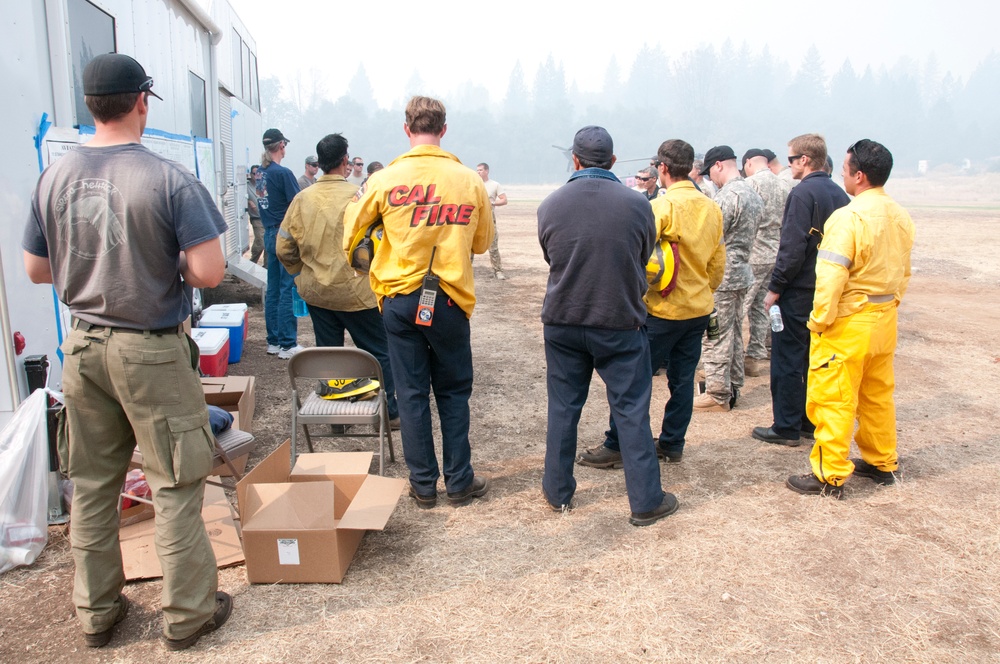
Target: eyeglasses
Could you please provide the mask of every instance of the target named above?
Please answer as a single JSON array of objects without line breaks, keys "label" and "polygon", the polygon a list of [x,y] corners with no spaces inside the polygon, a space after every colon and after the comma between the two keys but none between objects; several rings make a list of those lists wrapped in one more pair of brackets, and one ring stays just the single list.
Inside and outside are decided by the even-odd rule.
[{"label": "eyeglasses", "polygon": [[797,155],[792,155],[788,156],[788,162],[790,166],[793,163],[797,160],[804,156],[804,154],[799,154]]},{"label": "eyeglasses", "polygon": [[635,179],[639,181],[643,181],[644,182],[652,180],[654,178],[650,177],[636,176]]},{"label": "eyeglasses", "polygon": [[861,139],[850,146],[847,150],[847,152],[853,154],[855,159],[858,164],[858,171],[867,173],[866,169],[861,158],[860,154],[857,149],[860,144],[869,140],[870,139]]}]

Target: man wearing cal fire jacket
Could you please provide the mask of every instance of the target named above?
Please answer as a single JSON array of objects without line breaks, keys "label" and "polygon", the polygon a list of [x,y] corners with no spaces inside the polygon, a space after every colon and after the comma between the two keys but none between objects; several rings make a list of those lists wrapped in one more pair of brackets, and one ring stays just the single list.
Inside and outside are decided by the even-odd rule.
[{"label": "man wearing cal fire jacket", "polygon": [[[429,391],[433,387],[441,424],[443,468],[447,498],[456,507],[487,494],[487,478],[475,476],[471,463],[469,399],[472,391],[473,375],[469,320],[476,305],[471,255],[486,253],[495,234],[489,199],[481,177],[439,146],[447,128],[444,104],[437,100],[416,95],[407,103],[405,129],[412,148],[382,170],[372,174],[345,213],[344,248],[346,252],[359,231],[381,220],[385,227],[381,243],[371,262],[369,276],[383,314],[399,408],[404,455],[410,474],[410,494],[421,509],[436,506],[439,471],[432,434]],[[423,307],[418,321],[418,304],[429,270],[440,279],[431,314]]]}]

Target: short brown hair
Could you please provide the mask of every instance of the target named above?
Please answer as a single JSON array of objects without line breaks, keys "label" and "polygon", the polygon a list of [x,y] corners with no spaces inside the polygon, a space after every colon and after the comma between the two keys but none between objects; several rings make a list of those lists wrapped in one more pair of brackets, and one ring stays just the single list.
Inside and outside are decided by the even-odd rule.
[{"label": "short brown hair", "polygon": [[692,169],[695,155],[692,146],[683,140],[672,139],[662,143],[657,152],[657,160],[665,166],[672,180],[682,180],[688,176]]},{"label": "short brown hair", "polygon": [[139,95],[146,94],[139,91],[106,95],[85,95],[85,104],[96,121],[103,123],[107,123],[128,114],[134,108]]},{"label": "short brown hair", "polygon": [[826,166],[827,152],[827,148],[825,140],[820,134],[804,134],[791,139],[788,144],[794,154],[798,154],[805,155],[809,160],[811,168],[815,170],[821,170]]},{"label": "short brown hair", "polygon": [[425,134],[440,135],[444,130],[446,119],[446,111],[443,103],[436,99],[420,96],[415,96],[408,102],[405,112],[405,119],[411,133],[416,134]]}]

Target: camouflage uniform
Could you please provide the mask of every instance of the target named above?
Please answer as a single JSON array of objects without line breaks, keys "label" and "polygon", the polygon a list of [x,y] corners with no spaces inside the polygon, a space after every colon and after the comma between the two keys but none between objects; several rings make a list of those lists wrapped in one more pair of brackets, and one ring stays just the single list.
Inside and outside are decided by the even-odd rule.
[{"label": "camouflage uniform", "polygon": [[[769,320],[763,304],[774,265],[780,238],[780,229],[786,200],[791,190],[790,184],[766,168],[745,179],[760,196],[764,203],[764,210],[750,254],[750,263],[753,274],[753,282],[747,294],[743,310],[743,317],[749,319],[750,335],[745,355],[760,360],[765,360],[768,356],[766,342],[769,338]],[[742,317],[739,328],[742,333]]]},{"label": "camouflage uniform", "polygon": [[719,190],[714,199],[723,211],[723,230],[726,249],[726,265],[723,280],[715,293],[715,304],[721,336],[716,340],[704,339],[702,352],[707,392],[717,403],[729,403],[735,389],[742,387],[744,380],[744,351],[741,332],[741,319],[745,295],[754,281],[749,262],[751,248],[764,211],[764,201],[742,177],[735,177]]}]

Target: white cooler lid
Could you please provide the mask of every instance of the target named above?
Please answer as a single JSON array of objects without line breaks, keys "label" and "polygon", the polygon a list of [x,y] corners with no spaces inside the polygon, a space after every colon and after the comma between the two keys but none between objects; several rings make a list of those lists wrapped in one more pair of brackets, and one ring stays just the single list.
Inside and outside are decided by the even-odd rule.
[{"label": "white cooler lid", "polygon": [[244,303],[230,303],[228,304],[220,304],[212,305],[204,309],[203,313],[215,311],[236,311],[242,314],[248,309],[248,305]]},{"label": "white cooler lid", "polygon": [[239,327],[245,323],[244,312],[233,310],[212,310],[211,308],[204,311],[199,322],[199,327]]},{"label": "white cooler lid", "polygon": [[197,344],[201,353],[207,355],[212,355],[220,351],[229,339],[229,334],[228,330],[220,328],[196,328],[192,330],[191,336]]}]

